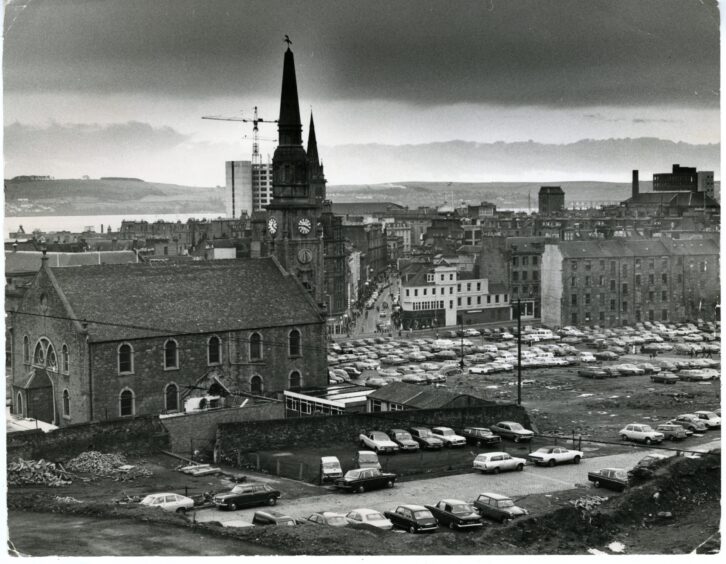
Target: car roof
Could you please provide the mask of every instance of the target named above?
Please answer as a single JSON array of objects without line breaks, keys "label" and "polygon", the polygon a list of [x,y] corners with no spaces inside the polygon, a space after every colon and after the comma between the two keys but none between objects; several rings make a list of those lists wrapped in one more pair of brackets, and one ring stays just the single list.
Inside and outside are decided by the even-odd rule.
[{"label": "car roof", "polygon": [[411,427],[411,429],[422,430],[430,430],[430,428],[421,426],[417,426],[415,427]]},{"label": "car roof", "polygon": [[407,432],[405,429],[401,428],[394,428],[390,429],[391,434],[392,433],[397,432]]},{"label": "car roof", "polygon": [[435,426],[437,427],[433,427],[433,429],[447,430],[451,430],[451,428],[450,427],[442,426]]},{"label": "car roof", "polygon": [[340,513],[327,511],[326,512],[318,513],[324,517],[329,517],[340,516],[344,517],[345,515]]},{"label": "car roof", "polygon": [[357,508],[350,511],[349,512],[349,513],[356,512],[361,514],[382,513],[382,512],[375,509],[365,508]]},{"label": "car roof", "polygon": [[397,507],[401,507],[414,511],[423,510],[427,509],[424,506],[416,504],[401,504]]},{"label": "car roof", "polygon": [[502,500],[507,499],[511,499],[510,497],[502,494],[486,492],[479,495],[481,495],[489,497],[493,499]]},{"label": "car roof", "polygon": [[501,421],[497,423],[497,425],[504,424],[515,424],[518,422],[512,421]]},{"label": "car roof", "polygon": [[158,492],[160,493],[155,493],[147,494],[147,498],[149,496],[157,496],[176,495],[180,495],[182,494],[177,494],[173,492]]},{"label": "car roof", "polygon": [[616,467],[606,467],[608,468],[604,468],[600,469],[601,472],[607,470],[611,470],[619,472],[627,472],[627,469]]},{"label": "car roof", "polygon": [[468,504],[468,502],[462,500],[454,499],[442,499],[440,501],[450,505],[463,504]]},{"label": "car roof", "polygon": [[505,452],[489,452],[487,453],[481,453],[477,456],[491,456],[509,454]]}]

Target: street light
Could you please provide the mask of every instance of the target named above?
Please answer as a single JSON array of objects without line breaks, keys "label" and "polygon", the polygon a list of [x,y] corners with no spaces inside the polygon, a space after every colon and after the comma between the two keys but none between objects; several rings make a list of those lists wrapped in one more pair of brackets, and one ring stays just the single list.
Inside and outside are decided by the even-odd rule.
[{"label": "street light", "polygon": [[517,368],[517,405],[521,406],[521,346],[522,342],[521,327],[521,299],[518,298],[517,303],[517,355],[518,359]]}]

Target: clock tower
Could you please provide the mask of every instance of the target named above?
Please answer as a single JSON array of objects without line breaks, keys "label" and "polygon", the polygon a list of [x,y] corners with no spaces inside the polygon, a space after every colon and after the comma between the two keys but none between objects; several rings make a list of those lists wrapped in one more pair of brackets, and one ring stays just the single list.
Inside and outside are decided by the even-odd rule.
[{"label": "clock tower", "polygon": [[325,197],[325,183],[321,166],[318,160],[314,129],[312,118],[307,154],[303,147],[300,115],[293,54],[288,45],[284,58],[280,111],[278,123],[278,145],[273,156],[272,200],[266,209],[266,234],[267,248],[287,271],[296,276],[309,291],[316,302],[324,309],[326,303],[325,288],[323,229],[320,221]]}]

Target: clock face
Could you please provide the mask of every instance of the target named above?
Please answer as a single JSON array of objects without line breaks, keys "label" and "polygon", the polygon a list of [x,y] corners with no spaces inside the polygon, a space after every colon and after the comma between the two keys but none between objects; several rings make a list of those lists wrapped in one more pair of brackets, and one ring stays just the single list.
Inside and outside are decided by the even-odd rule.
[{"label": "clock face", "polygon": [[301,249],[298,253],[298,261],[302,264],[309,264],[312,260],[312,252],[310,249],[304,248],[305,249]]},{"label": "clock face", "polygon": [[306,218],[301,218],[298,222],[298,229],[301,234],[306,235],[311,231],[311,227],[312,225],[310,219]]},{"label": "clock face", "polygon": [[268,221],[268,229],[270,233],[270,234],[274,235],[277,231],[278,227],[277,219],[275,217],[271,217]]}]

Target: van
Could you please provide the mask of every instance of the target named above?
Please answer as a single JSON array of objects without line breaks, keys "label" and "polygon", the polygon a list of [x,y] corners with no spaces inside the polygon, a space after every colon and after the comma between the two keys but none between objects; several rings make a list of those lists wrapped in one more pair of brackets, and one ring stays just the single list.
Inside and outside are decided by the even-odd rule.
[{"label": "van", "polygon": [[376,453],[372,451],[357,451],[356,461],[358,468],[375,468],[379,470],[381,469],[381,466],[378,457]]},{"label": "van", "polygon": [[343,476],[342,468],[338,458],[334,456],[325,456],[321,457],[320,470],[320,479],[321,483],[334,480]]}]

